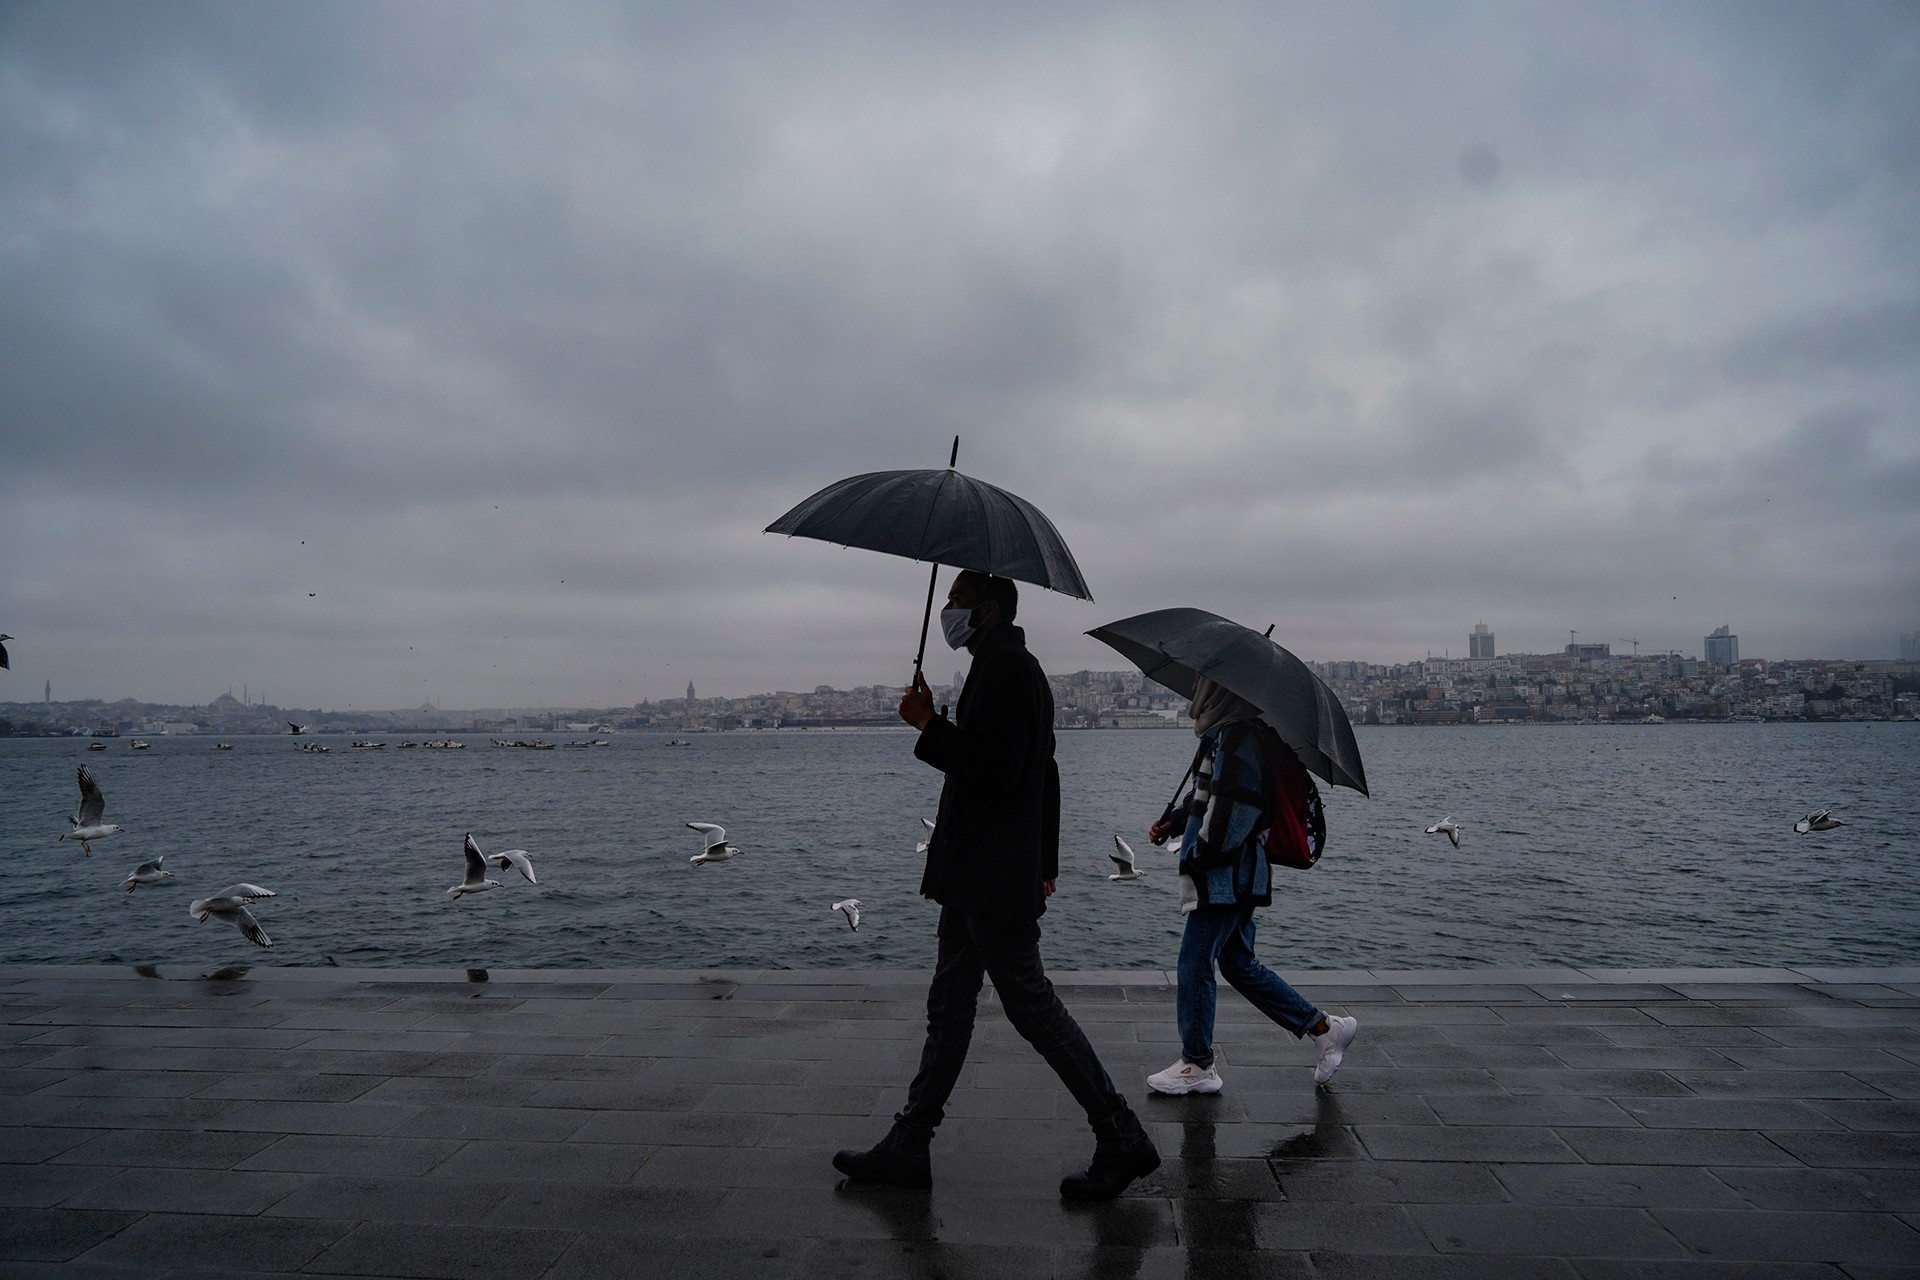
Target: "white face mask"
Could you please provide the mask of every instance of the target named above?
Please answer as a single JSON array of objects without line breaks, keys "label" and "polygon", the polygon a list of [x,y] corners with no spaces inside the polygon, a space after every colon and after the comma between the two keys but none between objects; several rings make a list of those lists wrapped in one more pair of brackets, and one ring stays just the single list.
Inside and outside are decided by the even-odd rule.
[{"label": "white face mask", "polygon": [[946,608],[941,611],[941,622],[943,634],[950,648],[957,650],[964,648],[977,632],[977,628],[972,622],[973,611],[969,609]]}]

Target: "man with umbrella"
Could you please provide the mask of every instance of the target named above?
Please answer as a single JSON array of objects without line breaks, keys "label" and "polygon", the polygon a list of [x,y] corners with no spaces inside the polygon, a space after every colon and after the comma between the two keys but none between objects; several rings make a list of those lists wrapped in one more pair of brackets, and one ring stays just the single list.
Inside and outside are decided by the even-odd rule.
[{"label": "man with umbrella", "polygon": [[890,1132],[871,1150],[838,1152],[834,1166],[854,1180],[918,1188],[931,1186],[930,1144],[967,1055],[983,978],[991,978],[1014,1028],[1040,1053],[1084,1109],[1097,1141],[1090,1167],[1061,1181],[1061,1195],[1067,1199],[1109,1200],[1160,1164],[1157,1150],[1043,972],[1038,921],[1057,876],[1059,781],[1054,756],[1051,694],[1044,672],[1025,646],[1023,629],[1014,625],[1018,591],[1011,579],[968,570],[956,575],[940,619],[949,645],[969,650],[974,659],[952,722],[936,714],[931,693],[918,670],[898,709],[902,719],[920,730],[914,755],[946,774],[920,892],[940,904],[936,967],[928,992],[928,1032],[918,1070]]}]

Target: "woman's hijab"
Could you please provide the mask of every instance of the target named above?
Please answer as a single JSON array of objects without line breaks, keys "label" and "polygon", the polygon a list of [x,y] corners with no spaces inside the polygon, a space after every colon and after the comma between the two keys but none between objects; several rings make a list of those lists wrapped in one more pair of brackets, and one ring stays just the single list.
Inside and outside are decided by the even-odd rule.
[{"label": "woman's hijab", "polygon": [[1196,736],[1201,736],[1223,724],[1256,719],[1260,716],[1259,708],[1204,676],[1198,676],[1196,680],[1193,698],[1189,708]]}]

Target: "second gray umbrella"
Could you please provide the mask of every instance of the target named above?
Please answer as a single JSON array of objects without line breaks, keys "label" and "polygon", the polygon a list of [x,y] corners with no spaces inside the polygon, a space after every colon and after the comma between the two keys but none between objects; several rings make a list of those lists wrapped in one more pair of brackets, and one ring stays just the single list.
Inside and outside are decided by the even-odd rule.
[{"label": "second gray umbrella", "polygon": [[1126,656],[1148,678],[1191,699],[1196,677],[1204,676],[1262,709],[1263,717],[1296,753],[1305,767],[1327,781],[1368,794],[1364,770],[1348,717],[1335,694],[1299,658],[1261,633],[1204,610],[1177,607],[1128,617],[1087,632]]}]

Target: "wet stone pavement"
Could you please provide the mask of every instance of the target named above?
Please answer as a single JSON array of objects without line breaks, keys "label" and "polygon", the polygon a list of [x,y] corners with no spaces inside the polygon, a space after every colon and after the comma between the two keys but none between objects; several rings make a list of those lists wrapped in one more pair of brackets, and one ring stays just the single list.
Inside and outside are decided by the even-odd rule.
[{"label": "wet stone pavement", "polygon": [[1153,1131],[1165,1164],[1110,1205],[1063,1205],[1056,1182],[1088,1157],[1092,1142],[1068,1095],[987,1000],[925,1194],[847,1187],[828,1163],[832,1151],[877,1140],[901,1100],[922,1038],[923,975],[894,972],[227,970],[0,967],[0,1276],[152,1277],[212,1274],[489,1278],[660,1277],[1048,1277],[1125,1280],[1170,1277],[1920,1277],[1920,970],[1324,972],[1289,975],[1328,1010],[1358,1014],[1361,1035],[1331,1088],[1313,1089],[1310,1052],[1223,989],[1218,1026],[1222,1095],[1151,1098],[1143,1078],[1177,1057],[1170,975],[1157,972],[1055,974],[1062,994]]}]

